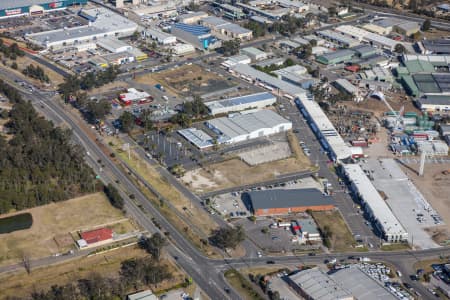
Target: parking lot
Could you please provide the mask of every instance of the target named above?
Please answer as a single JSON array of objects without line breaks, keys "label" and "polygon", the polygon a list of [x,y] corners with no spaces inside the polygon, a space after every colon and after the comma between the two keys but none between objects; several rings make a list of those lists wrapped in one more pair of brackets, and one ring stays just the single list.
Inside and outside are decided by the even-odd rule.
[{"label": "parking lot", "polygon": [[376,188],[385,195],[386,201],[396,217],[405,228],[409,234],[409,240],[415,247],[424,249],[429,248],[433,248],[438,246],[424,229],[443,224],[442,220],[436,211],[431,206],[393,159],[381,159],[379,160],[371,159],[362,164],[363,169],[368,170],[373,178],[373,183]]},{"label": "parking lot", "polygon": [[[260,247],[263,251],[269,255],[271,253],[281,253],[305,250],[311,250],[320,248],[320,243],[313,245],[303,245],[299,244],[297,238],[293,233],[290,227],[271,228],[271,224],[275,223],[278,219],[269,219],[257,220],[256,222],[252,222],[246,218],[236,221],[236,224],[242,225],[246,231],[247,237]],[[286,217],[285,221],[289,222],[292,217],[293,220],[301,218],[304,214],[299,214],[294,216]]]},{"label": "parking lot", "polygon": [[[275,185],[256,187],[251,189],[247,189],[243,191],[239,191],[215,196],[211,199],[211,203],[212,207],[225,217],[245,217],[251,214],[249,205],[246,201],[244,196],[245,192],[261,190],[272,189],[292,189],[315,188],[323,190],[322,183],[318,182],[311,177],[306,177],[308,178],[299,179]],[[245,216],[241,214],[235,212],[246,212]],[[230,213],[234,214],[231,216]]]}]

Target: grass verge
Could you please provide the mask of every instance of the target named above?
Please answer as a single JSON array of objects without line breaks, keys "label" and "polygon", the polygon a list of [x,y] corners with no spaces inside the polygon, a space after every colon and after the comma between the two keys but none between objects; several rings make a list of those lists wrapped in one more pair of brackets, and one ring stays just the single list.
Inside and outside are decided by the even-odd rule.
[{"label": "grass verge", "polygon": [[[95,255],[72,260],[61,264],[50,266],[32,271],[30,275],[24,271],[16,274],[2,274],[0,277],[0,299],[5,299],[9,296],[13,296],[24,299],[28,297],[32,292],[42,290],[48,290],[53,284],[63,285],[67,283],[75,283],[78,279],[88,278],[90,274],[94,272],[106,277],[117,277],[120,269],[121,262],[128,259],[143,257],[148,255],[145,251],[134,245],[127,247],[121,248],[111,251],[102,253],[101,255]],[[174,275],[173,279],[158,284],[158,289],[167,289],[184,281],[185,275],[169,260],[162,258],[163,263],[169,265],[169,269]]]},{"label": "grass verge", "polygon": [[396,251],[405,250],[409,250],[412,248],[406,243],[394,243],[396,244],[382,245],[380,249],[384,251]]},{"label": "grass verge", "polygon": [[331,250],[338,252],[349,251],[354,251],[355,241],[347,225],[338,210],[332,210],[334,211],[315,212],[311,213],[321,232],[324,232],[326,227],[331,231],[331,237],[329,237],[329,242]]},{"label": "grass verge", "polygon": [[249,280],[248,280],[240,273],[235,269],[228,269],[224,275],[226,279],[244,300],[261,300],[265,299],[255,290]]}]

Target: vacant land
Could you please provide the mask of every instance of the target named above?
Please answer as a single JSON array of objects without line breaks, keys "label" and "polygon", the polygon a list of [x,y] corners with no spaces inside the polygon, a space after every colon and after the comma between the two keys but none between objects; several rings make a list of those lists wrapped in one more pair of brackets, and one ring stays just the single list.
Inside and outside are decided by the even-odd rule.
[{"label": "vacant land", "polygon": [[244,300],[257,300],[264,299],[255,288],[250,281],[235,269],[231,269],[225,272],[225,278]]},{"label": "vacant land", "polygon": [[84,230],[103,225],[116,223],[124,219],[122,212],[111,206],[109,202],[102,193],[97,193],[61,202],[55,203],[22,211],[20,213],[28,212],[32,214],[33,218],[33,224],[30,229],[22,230],[0,235],[0,264],[3,265],[15,263],[19,261],[25,256],[31,259],[48,256],[66,251],[72,248],[74,242],[69,233],[79,230]]},{"label": "vacant land", "polygon": [[217,228],[217,224],[211,218],[205,210],[200,209],[196,206],[191,204],[189,200],[170,184],[166,178],[162,178],[155,168],[159,168],[159,166],[152,166],[144,160],[141,160],[133,150],[131,152],[131,159],[128,158],[128,154],[122,151],[120,147],[121,143],[116,137],[107,139],[112,143],[112,147],[117,156],[127,164],[129,168],[133,170],[138,174],[170,203],[165,203],[157,198],[155,194],[145,187],[139,182],[140,189],[153,204],[157,208],[162,212],[179,231],[183,231],[187,238],[198,248],[210,256],[216,256],[217,254],[214,248],[209,245],[202,242],[202,239],[206,239],[210,235],[211,231]]},{"label": "vacant land", "polygon": [[[108,277],[117,277],[120,269],[121,262],[128,259],[144,257],[148,254],[137,246],[133,245],[126,247],[117,249],[113,251],[74,260],[65,263],[36,270],[29,274],[25,272],[12,275],[6,274],[0,276],[0,299],[4,299],[9,296],[24,297],[29,296],[32,292],[36,291],[49,289],[53,284],[63,285],[67,283],[76,283],[77,280],[87,278],[93,273],[99,274]],[[185,277],[170,260],[163,260],[163,263],[169,265],[174,278],[158,285],[156,291],[166,289],[183,282]]]},{"label": "vacant land", "polygon": [[318,226],[321,231],[323,232],[326,226],[330,229],[332,233],[330,238],[331,250],[338,252],[350,250],[354,250],[355,241],[351,233],[346,224],[339,211],[335,210],[333,211],[317,212],[313,212],[312,215]]},{"label": "vacant land", "polygon": [[147,84],[154,84],[158,83],[164,86],[168,90],[175,94],[180,96],[199,95],[211,92],[215,90],[220,90],[232,87],[236,85],[235,81],[223,78],[217,74],[206,70],[200,66],[194,64],[192,65],[184,65],[180,67],[136,78],[136,82]]},{"label": "vacant land", "polygon": [[[208,214],[203,210],[201,210],[191,204],[189,200],[170,184],[167,179],[162,177],[158,172],[156,168],[161,168],[158,166],[152,166],[144,160],[141,160],[132,150],[131,155],[131,161],[128,157],[128,154],[122,151],[117,145],[115,149],[120,158],[123,160],[140,175],[156,190],[165,198],[169,200],[174,207],[193,221],[195,225],[206,234],[208,234],[218,226],[213,222]],[[117,140],[114,144],[121,145]]]},{"label": "vacant land", "polygon": [[419,164],[410,164],[406,166],[401,164],[400,165],[405,172],[433,208],[442,218],[445,223],[447,231],[448,233],[450,230],[450,197],[448,196],[450,192],[450,164],[446,163],[442,164],[437,164],[425,163],[424,176],[418,176]]},{"label": "vacant land", "polygon": [[274,179],[282,175],[308,170],[311,166],[310,162],[300,149],[295,135],[288,133],[288,138],[293,155],[286,159],[261,164],[254,166],[250,166],[238,158],[234,158],[218,163],[206,166],[201,169],[196,169],[187,173],[181,180],[186,184],[195,192],[201,193],[233,187],[257,183]]}]

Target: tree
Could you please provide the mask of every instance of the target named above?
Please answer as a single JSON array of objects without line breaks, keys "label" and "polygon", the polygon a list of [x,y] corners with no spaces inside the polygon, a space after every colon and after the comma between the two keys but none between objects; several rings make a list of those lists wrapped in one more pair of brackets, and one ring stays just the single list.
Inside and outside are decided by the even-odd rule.
[{"label": "tree", "polygon": [[135,116],[131,113],[127,111],[125,111],[119,118],[120,121],[122,126],[122,130],[127,133],[128,133],[133,129],[135,122]]},{"label": "tree", "polygon": [[235,40],[223,41],[222,44],[222,50],[225,56],[230,56],[238,54],[240,47],[240,39],[233,39]]},{"label": "tree", "polygon": [[122,197],[116,188],[110,183],[108,185],[104,187],[104,191],[110,202],[113,206],[119,209],[123,209],[124,207],[124,201]]},{"label": "tree", "polygon": [[265,36],[267,29],[267,25],[258,23],[254,21],[249,21],[243,26],[246,28],[252,31],[253,37],[256,38],[260,37]]},{"label": "tree", "polygon": [[140,242],[141,247],[147,251],[155,260],[159,261],[162,247],[166,246],[167,240],[159,233],[154,233],[150,238],[146,237],[142,238]]},{"label": "tree", "polygon": [[405,47],[401,44],[397,44],[394,49],[394,52],[399,53],[405,53],[406,51]]},{"label": "tree", "polygon": [[177,177],[183,177],[186,172],[186,171],[183,166],[184,165],[178,164],[175,165],[169,168],[169,171]]},{"label": "tree", "polygon": [[422,36],[422,34],[419,30],[418,32],[415,32],[414,35],[413,33],[411,37],[414,41],[418,41],[421,40]]},{"label": "tree", "polygon": [[337,8],[334,6],[332,6],[328,8],[328,13],[330,17],[335,17],[337,14]]},{"label": "tree", "polygon": [[15,61],[11,64],[11,68],[17,70],[18,68],[18,66],[16,62]]},{"label": "tree", "polygon": [[88,113],[91,120],[91,121],[99,119],[103,119],[106,115],[110,113],[111,109],[111,105],[109,101],[105,99],[98,101],[89,101],[87,104],[86,108]]},{"label": "tree", "polygon": [[431,23],[429,19],[427,19],[423,22],[421,30],[424,31],[429,31],[431,27]]},{"label": "tree", "polygon": [[220,248],[225,249],[235,249],[237,245],[245,239],[245,232],[242,226],[238,226],[234,228],[228,227],[222,227],[214,231],[210,239],[213,244]]}]

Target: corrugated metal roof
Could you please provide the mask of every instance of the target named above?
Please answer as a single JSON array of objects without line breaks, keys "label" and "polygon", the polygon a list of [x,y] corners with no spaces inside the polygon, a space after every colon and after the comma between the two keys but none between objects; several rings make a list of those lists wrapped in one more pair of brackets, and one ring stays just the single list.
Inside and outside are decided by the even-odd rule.
[{"label": "corrugated metal roof", "polygon": [[209,34],[211,30],[207,27],[199,25],[188,24],[182,23],[176,23],[172,25],[173,27],[190,33],[194,35],[199,36],[207,34]]},{"label": "corrugated metal roof", "polygon": [[256,112],[247,114],[239,114],[232,117],[226,117],[218,118],[207,121],[210,125],[220,131],[222,135],[232,139],[236,137],[249,134],[254,132],[260,130],[268,128],[273,128],[279,125],[283,124],[290,123],[290,122],[271,110],[261,110]]},{"label": "corrugated metal roof", "polygon": [[334,205],[335,203],[334,199],[329,196],[325,196],[320,190],[311,188],[309,189],[293,189],[279,190],[281,189],[258,191],[247,192],[254,211],[260,209],[283,208],[328,205]]},{"label": "corrugated metal roof", "polygon": [[205,103],[206,107],[231,107],[243,104],[253,103],[261,101],[265,101],[271,99],[275,100],[276,102],[276,97],[271,94],[267,92],[261,92],[263,93],[259,93],[242,96],[225,99],[221,100],[213,101]]},{"label": "corrugated metal roof", "polygon": [[351,299],[352,297],[351,293],[347,290],[346,290],[323,271],[316,267],[311,269],[301,271],[295,274],[288,277],[290,281],[294,282],[296,284],[308,295],[313,299],[318,300],[328,300],[347,299]]},{"label": "corrugated metal roof", "polygon": [[184,137],[190,142],[200,149],[212,146],[213,144],[213,138],[203,131],[195,128],[188,128],[186,129],[178,130],[178,133]]},{"label": "corrugated metal roof", "polygon": [[374,217],[385,233],[391,235],[402,235],[405,239],[406,231],[391,210],[362,169],[358,164],[348,164],[343,166],[344,170],[356,191],[365,204],[368,206],[369,211],[371,211]]}]

